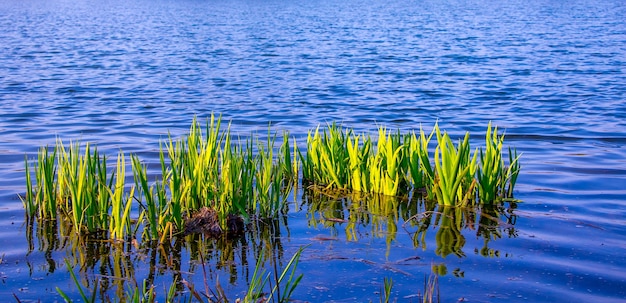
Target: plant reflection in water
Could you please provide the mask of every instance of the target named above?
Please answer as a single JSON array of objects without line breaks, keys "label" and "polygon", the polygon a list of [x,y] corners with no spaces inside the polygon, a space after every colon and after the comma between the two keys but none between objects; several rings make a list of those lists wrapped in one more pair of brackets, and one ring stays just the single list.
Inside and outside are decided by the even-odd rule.
[{"label": "plant reflection in water", "polygon": [[302,200],[307,209],[308,225],[314,228],[320,227],[330,228],[335,238],[339,233],[339,229],[343,226],[347,241],[358,241],[363,235],[362,228],[367,228],[367,233],[377,238],[385,238],[388,254],[392,242],[396,239],[399,225],[412,237],[414,247],[426,250],[427,240],[426,235],[429,230],[434,230],[436,242],[435,254],[444,258],[451,254],[461,257],[465,256],[464,248],[468,231],[475,231],[476,238],[483,238],[484,246],[475,252],[483,256],[499,256],[499,251],[488,248],[489,242],[502,238],[503,232],[509,237],[516,237],[517,233],[514,227],[517,216],[514,212],[517,202],[508,202],[497,205],[486,205],[465,208],[440,205],[434,201],[426,200],[421,192],[414,192],[406,198],[377,195],[368,195],[337,190],[327,190],[321,187],[309,186],[304,192]]},{"label": "plant reflection in water", "polygon": [[[27,216],[29,255],[36,249],[44,254],[48,273],[53,273],[66,259],[69,266],[77,270],[82,285],[90,289],[97,289],[101,298],[122,297],[131,285],[140,285],[142,280],[147,285],[171,285],[181,296],[195,273],[195,281],[201,276],[216,283],[221,275],[226,275],[229,284],[251,283],[255,263],[260,257],[263,268],[280,269],[285,263],[285,248],[281,240],[285,231],[289,234],[288,221],[284,215],[274,219],[252,219],[243,234],[214,237],[202,234],[193,234],[175,237],[166,242],[152,241],[139,242],[131,239],[121,242],[108,239],[106,233],[76,234],[70,221],[59,218],[55,220],[42,220]],[[515,238],[516,202],[509,202],[505,205],[464,208],[444,206],[424,198],[424,192],[414,192],[404,197],[395,197],[372,194],[366,194],[309,186],[303,189],[296,211],[305,211],[309,227],[329,229],[334,238],[341,239],[340,233],[344,232],[346,241],[357,242],[368,237],[384,239],[387,246],[387,257],[397,236],[404,233],[412,238],[414,248],[432,249],[436,255],[444,258],[450,255],[465,257],[466,238],[473,234],[484,243],[482,248],[476,248],[474,253],[487,257],[500,257],[500,252],[489,247],[490,243],[505,236]],[[447,273],[446,263],[434,265],[433,273],[443,275]],[[427,247],[433,243],[426,234],[434,232],[435,248]],[[55,260],[56,251],[65,252],[64,257]],[[454,276],[462,276],[463,272],[459,269],[454,269]]]},{"label": "plant reflection in water", "polygon": [[[286,262],[281,232],[288,228],[286,219],[274,219],[254,220],[248,225],[245,233],[237,235],[225,235],[218,237],[211,237],[201,234],[194,234],[176,237],[166,242],[150,241],[140,242],[129,239],[123,242],[108,240],[105,233],[76,234],[68,220],[41,220],[34,218],[27,220],[26,236],[29,248],[29,255],[40,252],[44,255],[46,271],[51,274],[64,266],[67,261],[68,270],[77,271],[77,277],[84,288],[97,290],[99,298],[123,298],[130,287],[135,287],[144,283],[148,285],[172,285],[179,295],[186,295],[183,291],[189,283],[186,279],[198,281],[204,276],[206,287],[209,280],[216,282],[225,274],[230,284],[249,283],[255,265],[260,258],[261,267],[277,270],[283,267]],[[41,265],[28,260],[32,276],[33,270]],[[165,291],[159,288],[161,296]]]}]

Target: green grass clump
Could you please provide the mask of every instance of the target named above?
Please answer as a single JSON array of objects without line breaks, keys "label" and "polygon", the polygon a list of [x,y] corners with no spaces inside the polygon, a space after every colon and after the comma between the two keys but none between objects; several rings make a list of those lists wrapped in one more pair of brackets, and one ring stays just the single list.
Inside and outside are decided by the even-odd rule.
[{"label": "green grass clump", "polygon": [[476,162],[476,152],[472,158],[469,142],[469,132],[465,136],[455,147],[447,132],[442,135],[438,127],[435,127],[438,143],[439,143],[435,150],[434,158],[435,168],[435,175],[431,192],[433,192],[438,202],[446,206],[452,206],[459,205],[464,206],[468,203],[474,202],[475,184],[474,176],[477,169]]},{"label": "green grass clump", "polygon": [[[478,162],[478,149],[471,151],[468,133],[455,145],[446,131],[442,132],[437,123],[428,137],[421,128],[418,136],[414,131],[403,136],[399,131],[392,132],[380,126],[376,142],[368,135],[361,134],[357,135],[350,129],[345,130],[334,123],[322,130],[318,127],[314,132],[308,132],[306,153],[299,151],[299,157],[302,164],[303,182],[326,188],[392,196],[402,195],[409,191],[425,191],[429,199],[435,200],[440,204],[450,206],[464,206],[478,204],[491,204],[511,197],[520,167],[518,162],[519,156],[509,150],[509,165],[505,166],[502,154],[502,145],[504,137],[497,134],[497,128],[492,130],[490,123],[487,130],[486,150],[480,149],[480,162]],[[429,146],[435,133],[437,142],[433,155],[434,159],[430,158]]]},{"label": "green grass clump", "polygon": [[[297,168],[292,159],[287,132],[279,149],[279,156],[275,157],[276,136],[268,136],[267,143],[251,138],[242,143],[233,141],[229,126],[222,130],[220,118],[212,115],[203,129],[194,117],[189,134],[175,141],[170,135],[161,145],[159,153],[161,175],[149,181],[147,168],[136,155],[130,155],[134,184],[125,184],[127,164],[125,154],[120,151],[115,167],[108,167],[106,158],[88,144],[83,147],[79,142],[71,143],[68,149],[60,139],[53,148],[45,147],[40,149],[36,164],[32,167],[26,158],[26,193],[22,199],[27,214],[42,220],[56,220],[58,214],[71,221],[73,229],[79,234],[106,231],[111,239],[123,240],[140,230],[144,240],[163,242],[183,232],[186,219],[203,206],[214,209],[218,216],[220,229],[228,231],[227,219],[231,214],[247,219],[251,217],[272,218],[285,210],[287,195],[291,190]],[[32,182],[30,173],[34,173],[36,182]],[[137,215],[130,214],[133,209],[139,210]]]},{"label": "green grass clump", "polygon": [[509,160],[509,165],[506,167],[502,154],[504,135],[498,135],[496,126],[493,130],[490,122],[486,131],[485,150],[480,149],[480,166],[477,172],[477,177],[479,189],[478,190],[480,200],[489,202],[494,201],[500,198],[512,198],[513,194],[513,188],[515,184],[520,170],[519,157],[516,151],[508,150]]},{"label": "green grass clump", "polygon": [[[126,185],[127,155],[120,151],[115,165],[110,167],[105,156],[89,144],[70,143],[68,147],[59,139],[54,147],[42,147],[33,168],[26,158],[26,194],[22,198],[27,215],[43,220],[56,220],[59,214],[68,220],[76,233],[95,233],[105,231],[110,239],[123,240],[140,232],[143,240],[162,242],[184,233],[186,220],[196,211],[205,207],[216,211],[220,230],[229,231],[228,219],[233,215],[249,220],[253,218],[275,218],[286,211],[287,197],[301,176],[304,184],[326,189],[362,193],[366,195],[403,196],[410,192],[426,193],[425,197],[445,206],[463,206],[479,204],[496,204],[513,196],[513,189],[520,171],[519,154],[509,148],[507,166],[502,152],[504,137],[488,124],[485,147],[471,151],[468,132],[456,145],[446,131],[442,132],[436,123],[429,135],[422,130],[405,134],[379,127],[376,139],[364,134],[358,134],[335,123],[309,131],[305,150],[300,150],[295,139],[291,150],[288,133],[283,133],[281,145],[276,149],[277,136],[268,129],[267,139],[263,141],[253,136],[245,140],[233,139],[229,126],[222,126],[221,117],[211,116],[203,127],[194,117],[188,134],[176,140],[170,136],[159,145],[160,174],[149,180],[147,166],[135,155],[129,155],[134,182]],[[437,140],[434,152],[428,151],[433,137]]]}]

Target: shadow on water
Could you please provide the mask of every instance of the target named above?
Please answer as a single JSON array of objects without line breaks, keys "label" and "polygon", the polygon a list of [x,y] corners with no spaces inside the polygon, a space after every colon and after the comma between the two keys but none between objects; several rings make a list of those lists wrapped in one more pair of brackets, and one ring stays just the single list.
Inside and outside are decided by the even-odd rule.
[{"label": "shadow on water", "polygon": [[[150,285],[163,285],[174,288],[180,297],[188,296],[187,283],[203,285],[208,296],[220,281],[228,281],[230,296],[242,297],[252,279],[255,264],[260,257],[263,268],[274,270],[283,266],[290,259],[282,241],[290,238],[287,217],[283,216],[278,219],[268,220],[252,220],[246,226],[246,232],[236,235],[226,234],[218,237],[200,234],[175,237],[171,240],[159,244],[154,241],[141,242],[132,238],[122,242],[111,241],[104,233],[94,233],[80,236],[73,231],[70,221],[62,218],[55,220],[43,220],[27,219],[26,235],[30,254],[37,250],[44,255],[46,271],[51,274],[60,269],[65,260],[78,275],[81,284],[91,290],[95,289],[103,301],[124,297],[130,287],[141,285],[141,280]],[[311,186],[304,189],[296,210],[306,215],[308,228],[323,228],[331,231],[331,236],[324,240],[339,240],[345,232],[345,241],[356,242],[369,238],[385,239],[387,257],[399,234],[411,236],[413,248],[433,251],[435,255],[444,258],[448,256],[465,257],[466,236],[473,234],[484,242],[483,248],[476,248],[474,253],[486,257],[500,257],[500,251],[490,247],[490,243],[504,237],[516,237],[516,203],[510,202],[506,205],[469,209],[439,206],[436,202],[424,199],[422,192],[414,192],[405,197],[394,197],[378,195],[367,195],[337,190],[328,190]],[[444,264],[433,264],[432,273],[442,276],[448,272]],[[463,271],[455,269],[454,276],[463,275]],[[32,274],[36,264],[28,264]]]}]

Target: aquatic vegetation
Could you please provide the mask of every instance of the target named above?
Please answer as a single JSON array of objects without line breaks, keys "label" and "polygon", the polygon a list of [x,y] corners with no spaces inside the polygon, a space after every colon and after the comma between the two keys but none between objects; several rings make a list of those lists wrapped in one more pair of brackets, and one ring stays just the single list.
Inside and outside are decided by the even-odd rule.
[{"label": "aquatic vegetation", "polygon": [[341,189],[347,188],[350,174],[349,172],[348,151],[346,147],[346,138],[350,135],[351,131],[344,132],[341,126],[334,123],[329,125],[320,135],[320,127],[316,128],[314,133],[309,130],[307,141],[307,147],[305,156],[299,151],[300,158],[303,168],[303,181],[317,184],[323,184],[329,187]]},{"label": "aquatic vegetation", "polygon": [[[116,240],[134,239],[139,231],[143,240],[162,243],[184,235],[187,221],[202,208],[213,209],[220,227],[210,230],[227,232],[238,229],[234,215],[248,222],[253,219],[274,218],[286,212],[288,195],[297,188],[301,177],[303,187],[323,189],[326,195],[333,191],[359,194],[369,210],[388,218],[397,206],[385,197],[423,197],[444,206],[458,206],[498,204],[513,197],[513,189],[520,171],[519,156],[516,151],[508,150],[508,163],[504,162],[503,147],[504,135],[499,135],[497,127],[487,126],[485,148],[471,150],[468,133],[455,145],[447,132],[442,132],[436,123],[429,136],[422,130],[405,134],[379,126],[376,140],[365,134],[358,134],[335,123],[308,132],[306,151],[299,149],[295,138],[292,151],[288,133],[284,132],[280,146],[275,148],[277,137],[268,126],[267,140],[259,140],[254,134],[244,141],[232,138],[229,125],[223,128],[221,118],[211,115],[203,128],[194,117],[188,134],[176,140],[170,136],[159,145],[160,174],[149,180],[147,165],[142,163],[137,155],[129,155],[134,183],[126,184],[127,155],[120,151],[114,167],[108,166],[106,157],[88,143],[83,146],[78,142],[70,143],[68,148],[59,138],[54,148],[42,147],[33,168],[26,158],[26,193],[22,198],[27,215],[42,220],[57,220],[59,215],[71,222],[71,228],[78,234],[106,232],[109,239]],[[433,136],[437,141],[431,161],[429,149]],[[381,221],[379,226],[396,226]],[[31,173],[36,177],[33,184]]]},{"label": "aquatic vegetation", "polygon": [[[231,275],[228,280],[234,285],[243,276],[250,287],[246,293],[253,302],[263,297],[251,295],[263,289],[264,297],[268,298],[269,291],[277,284],[282,286],[272,297],[277,301],[286,295],[290,296],[286,281],[295,281],[299,276],[287,271],[280,283],[276,282],[281,275],[269,275],[261,269],[274,267],[274,273],[279,265],[289,263],[282,257],[283,249],[281,230],[288,229],[284,214],[280,213],[278,218],[252,220],[241,235],[223,233],[216,235],[186,231],[172,238],[140,241],[128,239],[124,242],[112,241],[108,231],[85,234],[74,233],[71,220],[36,220],[26,229],[30,248],[34,248],[33,240],[35,235],[39,241],[39,249],[46,256],[52,256],[54,251],[66,249],[69,261],[76,268],[80,268],[81,285],[91,285],[85,292],[89,297],[92,287],[99,287],[98,294],[114,294],[114,298],[132,297],[138,295],[149,296],[160,291],[152,285],[177,285],[172,290],[178,301],[219,299],[227,297],[215,277],[210,277],[216,285],[203,291],[184,279],[184,274],[198,275],[197,266],[207,260],[211,267],[210,272],[226,271]],[[358,241],[367,236],[384,239],[389,248],[395,240],[399,230],[404,230],[415,239],[414,246],[426,249],[424,238],[427,233],[432,233],[434,244],[432,248],[439,256],[445,257],[453,255],[462,256],[468,231],[475,230],[477,239],[484,239],[484,248],[475,248],[474,252],[483,256],[498,257],[498,251],[488,247],[490,241],[498,239],[508,232],[513,233],[514,216],[511,211],[486,205],[475,208],[445,207],[432,200],[428,200],[419,192],[415,192],[408,198],[380,195],[375,195],[310,186],[304,189],[301,207],[308,207],[306,215],[311,225],[330,230],[336,239],[344,229],[347,241]],[[211,222],[218,222],[215,208],[202,207],[185,220],[185,227],[204,210],[212,216]],[[139,205],[140,217],[131,221],[133,225],[147,216],[147,204],[143,202]],[[263,264],[255,276],[245,263],[253,269],[256,262]],[[50,257],[47,264],[53,272],[56,261]],[[171,272],[171,279],[159,277],[164,271]],[[137,163],[134,167],[144,172],[145,164]],[[144,223],[143,232],[152,228]],[[34,226],[38,227],[35,232],[29,231]],[[76,299],[78,294],[74,293],[72,299]],[[267,267],[268,260],[273,263]]]},{"label": "aquatic vegetation", "polygon": [[401,181],[401,173],[402,171],[401,166],[404,162],[404,158],[402,153],[403,147],[401,144],[401,133],[393,134],[387,131],[384,127],[380,127],[376,151],[374,155],[370,158],[368,163],[369,169],[371,192],[391,196],[395,196],[398,192]]},{"label": "aquatic vegetation", "polygon": [[121,152],[118,156],[117,165],[116,181],[114,189],[111,192],[111,201],[112,207],[111,211],[109,232],[111,239],[124,240],[126,235],[130,234],[130,208],[131,208],[134,191],[134,187],[133,186],[127,198],[124,197],[125,191],[125,156]]},{"label": "aquatic vegetation", "polygon": [[[164,242],[183,233],[186,219],[199,209],[205,206],[216,210],[222,230],[228,231],[228,217],[234,215],[249,219],[253,216],[261,218],[270,218],[285,210],[286,199],[293,185],[296,168],[291,159],[288,136],[285,132],[280,156],[277,161],[274,155],[275,136],[269,136],[267,142],[248,140],[243,144],[232,142],[229,128],[221,129],[221,118],[212,117],[207,121],[204,134],[198,122],[194,119],[188,135],[175,141],[171,136],[161,144],[159,155],[162,174],[153,181],[148,179],[147,166],[135,155],[130,155],[134,184],[125,184],[126,172],[126,155],[120,151],[114,168],[107,166],[106,158],[88,143],[83,147],[79,142],[71,143],[68,149],[60,139],[53,148],[45,147],[40,149],[35,166],[31,169],[29,161],[25,160],[27,192],[22,199],[27,215],[42,220],[56,220],[58,213],[70,220],[77,234],[92,233],[106,230],[111,239],[123,240],[140,230],[143,240]],[[37,179],[34,185],[31,178],[32,171]],[[138,209],[138,215],[131,215],[132,209]]]},{"label": "aquatic vegetation", "polygon": [[419,137],[413,132],[405,136],[405,153],[407,161],[407,181],[411,182],[415,188],[430,188],[433,180],[434,180],[434,170],[431,165],[428,152],[431,139],[434,133],[434,129],[429,136],[426,136],[422,128],[420,127]]},{"label": "aquatic vegetation", "polygon": [[[283,270],[277,276],[278,270],[275,274],[275,283],[268,295],[264,296],[265,285],[270,281],[271,274],[261,269],[261,261],[264,256],[260,256],[257,261],[249,286],[247,294],[243,298],[242,302],[246,303],[265,302],[273,302],[273,298],[276,297],[279,302],[289,302],[292,295],[304,275],[301,274],[295,277],[295,272],[302,252],[304,248],[302,246],[291,258]],[[285,280],[283,286],[280,285]]]},{"label": "aquatic vegetation", "polygon": [[478,191],[480,200],[488,202],[494,201],[500,198],[508,198],[512,197],[512,190],[515,184],[520,170],[519,157],[516,151],[513,153],[509,147],[509,166],[505,166],[502,155],[502,147],[504,139],[504,135],[498,136],[497,127],[492,130],[491,123],[489,123],[486,133],[485,150],[480,149],[480,166],[477,172],[477,177],[479,189]]},{"label": "aquatic vegetation", "polygon": [[439,143],[435,150],[434,158],[435,168],[435,177],[433,181],[433,192],[439,203],[448,206],[464,206],[468,203],[473,203],[475,199],[473,198],[475,184],[474,175],[477,168],[476,163],[476,152],[472,158],[469,142],[469,132],[455,147],[449,136],[445,131],[442,135],[438,127],[435,127],[438,143]]},{"label": "aquatic vegetation", "polygon": [[[502,152],[504,136],[499,136],[496,128],[492,130],[490,123],[487,130],[486,150],[480,149],[481,160],[478,164],[478,149],[471,151],[468,133],[455,145],[446,131],[442,132],[436,123],[429,136],[420,128],[419,136],[414,132],[404,135],[399,132],[388,131],[385,127],[379,127],[376,142],[368,135],[361,134],[357,135],[350,129],[345,130],[334,122],[322,130],[318,128],[308,133],[306,153],[298,151],[303,173],[302,178],[304,184],[310,184],[336,190],[348,190],[370,194],[381,194],[389,196],[405,195],[411,191],[425,191],[429,199],[448,206],[461,206],[498,203],[503,199],[512,198],[512,193],[520,168],[517,153],[509,150],[509,166],[505,165]],[[437,144],[431,161],[429,150],[430,141],[436,133]]]},{"label": "aquatic vegetation", "polygon": [[424,283],[424,294],[421,301],[424,303],[440,302],[440,294],[438,278],[438,274],[430,274]]},{"label": "aquatic vegetation", "polygon": [[393,280],[389,278],[384,278],[383,283],[383,288],[381,292],[381,296],[380,301],[382,303],[386,303],[390,302],[391,296],[391,291],[393,287]]}]

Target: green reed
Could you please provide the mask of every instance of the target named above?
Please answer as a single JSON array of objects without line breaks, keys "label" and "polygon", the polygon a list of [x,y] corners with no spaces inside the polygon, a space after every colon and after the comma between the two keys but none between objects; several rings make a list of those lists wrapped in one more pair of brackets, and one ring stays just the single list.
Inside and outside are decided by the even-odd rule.
[{"label": "green reed", "polygon": [[435,150],[434,158],[435,170],[434,188],[433,191],[436,198],[439,203],[447,206],[464,205],[474,200],[475,187],[474,174],[476,170],[476,152],[472,158],[469,142],[469,133],[466,133],[465,137],[459,141],[456,147],[447,133],[447,132],[442,133],[436,125],[435,129],[437,137],[438,145]]},{"label": "green reed", "polygon": [[391,293],[393,286],[393,281],[390,277],[389,279],[385,277],[383,283],[383,288],[380,293],[381,293],[380,303],[389,303],[391,299]]},{"label": "green reed", "polygon": [[90,144],[86,144],[83,151],[79,142],[69,143],[69,149],[59,140],[57,144],[58,155],[57,162],[58,167],[57,176],[58,181],[57,190],[57,200],[62,212],[68,214],[71,219],[74,230],[78,232],[85,229],[89,232],[105,229],[108,222],[107,212],[110,206],[106,168],[106,159],[100,156],[96,148],[92,150]]},{"label": "green reed", "polygon": [[126,176],[125,171],[126,167],[124,154],[120,152],[118,156],[117,163],[116,183],[114,188],[111,192],[111,202],[112,206],[110,218],[110,224],[109,228],[110,238],[116,240],[124,240],[130,231],[130,211],[135,187],[131,187],[130,193],[125,198],[125,178]]},{"label": "green reed", "polygon": [[[368,192],[371,190],[370,181],[369,183],[370,177],[368,166],[368,160],[370,157],[370,152],[372,148],[372,143],[371,138],[359,135],[354,136],[347,136],[346,141],[346,146],[349,159],[350,185],[352,189],[358,192]],[[363,144],[360,146],[360,139],[363,138]]]},{"label": "green reed", "polygon": [[406,163],[403,151],[403,147],[400,133],[393,134],[380,126],[376,152],[369,162],[371,192],[376,193],[380,193],[385,195],[394,196],[398,193],[400,182],[404,180],[404,177],[401,178],[403,168],[403,163]]},{"label": "green reed", "polygon": [[495,202],[499,199],[512,197],[512,191],[517,179],[520,170],[520,166],[518,161],[519,157],[516,151],[512,151],[509,147],[509,166],[505,165],[504,159],[502,153],[502,148],[504,139],[504,135],[498,135],[498,127],[492,129],[490,121],[486,132],[485,149],[480,149],[480,166],[477,172],[478,190],[480,200],[487,205]]},{"label": "green reed", "polygon": [[298,163],[295,157],[297,154],[297,145],[294,138],[294,147],[293,152],[294,156],[292,158],[292,151],[290,147],[289,140],[289,133],[285,131],[283,134],[283,139],[282,144],[280,148],[280,158],[279,165],[281,169],[283,175],[285,179],[297,179],[298,175]]},{"label": "green reed", "polygon": [[286,167],[290,167],[291,163],[283,163],[291,160],[283,156],[275,166],[273,152],[276,136],[271,136],[268,130],[268,139],[265,146],[261,143],[257,141],[257,148],[258,152],[257,159],[257,166],[255,188],[256,200],[259,205],[259,215],[264,218],[272,218],[277,216],[286,197],[281,193],[282,183],[285,176]]},{"label": "green reed", "polygon": [[[38,209],[39,216],[44,219],[55,219],[57,215],[57,207],[56,192],[57,188],[55,179],[56,169],[55,160],[57,151],[55,147],[50,155],[48,146],[40,149],[38,156],[37,164],[35,167],[36,183],[35,196],[35,200],[38,205],[35,209]],[[26,174],[30,174],[29,170]]]},{"label": "green reed", "polygon": [[[137,155],[131,155],[132,167],[135,185],[139,196],[143,198],[144,203],[140,203],[141,211],[140,218],[145,218],[146,222],[146,226],[143,233],[143,238],[150,240],[157,240],[163,231],[162,218],[166,216],[167,206],[167,201],[159,199],[159,192],[163,190],[163,186],[158,183],[152,186],[148,185],[147,169],[146,165],[142,165]],[[165,192],[161,195],[165,198]]]},{"label": "green reed", "polygon": [[506,198],[513,198],[513,190],[520,172],[521,168],[519,161],[520,155],[518,155],[517,150],[512,150],[509,146],[508,150],[509,160],[509,165],[503,168],[503,177],[504,181],[501,182],[502,187],[501,190],[502,195]]},{"label": "green reed", "polygon": [[497,130],[497,126],[492,132],[491,123],[490,121],[486,134],[485,150],[480,149],[480,166],[477,175],[479,190],[479,196],[481,200],[487,203],[490,203],[496,199],[499,190],[502,186],[501,181],[502,183],[503,164],[501,151],[504,139],[504,135],[498,137]]},{"label": "green reed", "polygon": [[252,199],[253,188],[251,173],[253,173],[252,166],[253,160],[247,155],[247,151],[240,146],[231,146],[231,141],[230,136],[226,136],[224,148],[221,154],[221,160],[220,164],[221,170],[216,182],[217,187],[216,198],[213,202],[218,214],[222,226],[225,227],[227,215],[235,211],[239,214],[246,214],[246,210],[249,199]]},{"label": "green reed", "polygon": [[24,165],[25,163],[25,168],[26,174],[25,172],[26,186],[26,192],[24,196],[19,196],[23,204],[27,217],[31,217],[35,216],[38,211],[38,205],[37,201],[34,196],[34,192],[31,174],[27,156],[25,156]]},{"label": "green reed", "polygon": [[252,303],[259,302],[274,302],[274,297],[276,297],[278,302],[285,303],[290,301],[293,293],[303,277],[303,274],[296,276],[295,273],[304,247],[300,247],[296,253],[290,259],[278,276],[278,270],[273,274],[277,275],[275,278],[276,284],[272,287],[270,292],[264,298],[263,293],[265,286],[270,280],[271,274],[262,269],[262,260],[264,259],[262,254],[258,257],[254,272],[250,281],[247,293],[241,302],[248,302]]},{"label": "green reed", "polygon": [[[223,230],[227,229],[226,218],[231,214],[240,215],[247,219],[253,214],[263,217],[271,217],[276,216],[286,200],[293,177],[287,177],[298,171],[293,167],[287,134],[285,132],[279,158],[274,155],[276,136],[271,136],[268,129],[268,140],[265,144],[257,140],[255,155],[253,139],[249,138],[243,144],[239,141],[234,143],[230,134],[230,126],[224,130],[220,130],[221,118],[212,117],[206,126],[206,136],[202,134],[201,128],[195,119],[188,135],[175,142],[170,138],[161,152],[161,161],[164,178],[163,183],[169,185],[167,189],[171,201],[169,209],[175,230],[182,230],[183,218],[198,208],[205,206],[216,209]],[[168,156],[169,163],[165,162],[165,148]]]},{"label": "green reed", "polygon": [[423,188],[430,187],[430,180],[433,173],[428,157],[428,146],[433,133],[429,137],[425,137],[423,130],[420,128],[420,138],[413,132],[405,136],[404,141],[404,146],[405,148],[404,153],[406,164],[405,172],[404,172],[407,182],[413,184],[413,187],[418,189]]},{"label": "green reed", "polygon": [[[481,152],[481,166],[477,164],[478,153],[470,148],[468,133],[455,145],[447,132],[442,132],[436,123],[429,136],[420,128],[419,136],[414,132],[403,136],[399,131],[392,132],[383,127],[379,127],[375,149],[371,137],[364,135],[355,135],[351,129],[345,130],[336,124],[329,124],[326,129],[310,131],[307,138],[307,153],[298,150],[303,172],[303,181],[330,188],[375,194],[382,194],[392,196],[400,195],[407,190],[425,190],[429,199],[435,200],[442,205],[454,205],[461,206],[478,203],[490,203],[497,197],[510,197],[519,171],[518,156],[511,153],[510,165],[505,167],[502,161],[502,148],[503,136],[498,136],[497,131],[491,132],[491,125],[487,132],[487,152]],[[429,146],[434,134],[438,142],[434,154],[434,162],[429,157]],[[495,180],[493,184],[486,180]]]},{"label": "green reed", "polygon": [[[427,137],[424,132],[420,126],[419,148],[417,151],[419,163],[419,167],[420,171],[416,168],[411,169],[416,170],[424,174],[423,182],[422,186],[426,186],[428,192],[432,193],[433,182],[435,177],[435,171],[429,159],[428,147],[436,129],[438,129],[438,125],[437,123],[428,137]],[[411,161],[411,165],[417,166],[417,161]],[[433,196],[430,193],[429,196]]]},{"label": "green reed", "polygon": [[[65,261],[66,266],[70,269],[69,271],[70,275],[78,290],[81,298],[83,302],[87,303],[92,302],[96,302],[97,287],[93,289],[90,297],[87,297],[86,292],[85,294],[86,289],[83,289],[83,288],[75,273],[73,271],[71,265],[67,259]],[[58,287],[56,287],[57,292],[61,295],[65,302],[74,302]]]},{"label": "green reed", "polygon": [[311,182],[319,184],[324,184],[329,187],[338,188],[342,189],[347,188],[349,176],[348,152],[346,148],[346,138],[349,134],[345,133],[340,125],[334,123],[328,125],[321,135],[318,127],[313,134],[309,132],[307,140],[307,152],[305,157],[300,154],[303,167],[303,179],[307,182]]}]

